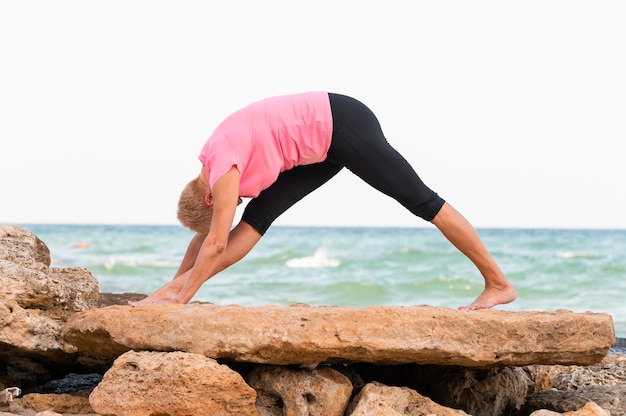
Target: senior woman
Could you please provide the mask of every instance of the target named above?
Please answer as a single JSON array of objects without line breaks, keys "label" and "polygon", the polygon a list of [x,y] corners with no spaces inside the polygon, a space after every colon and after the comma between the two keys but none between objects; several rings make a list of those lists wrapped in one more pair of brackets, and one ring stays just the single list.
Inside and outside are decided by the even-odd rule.
[{"label": "senior woman", "polygon": [[[252,104],[228,116],[209,137],[199,156],[202,166],[200,174],[185,187],[179,200],[178,217],[182,224],[195,232],[174,279],[143,300],[129,303],[134,306],[158,303],[188,303],[206,280],[243,258],[261,238],[273,221],[295,203],[337,174],[344,166],[373,187],[396,200],[413,214],[435,225],[451,243],[471,260],[483,276],[485,283],[484,291],[464,309],[481,309],[511,302],[516,299],[516,291],[500,269],[469,222],[448,203],[423,183],[413,168],[387,141],[376,117],[364,104],[348,96],[323,92],[309,92],[268,98]],[[231,231],[236,209],[242,197],[251,198],[238,224]]]}]

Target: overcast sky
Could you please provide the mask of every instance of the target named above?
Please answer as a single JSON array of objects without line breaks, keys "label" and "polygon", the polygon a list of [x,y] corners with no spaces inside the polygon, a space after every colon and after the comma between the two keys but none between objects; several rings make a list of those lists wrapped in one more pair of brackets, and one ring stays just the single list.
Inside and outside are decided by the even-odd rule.
[{"label": "overcast sky", "polygon": [[[18,1],[0,0],[0,223],[174,223],[179,190],[201,169],[197,156],[207,137],[224,117],[243,106],[268,96],[314,90],[323,90],[353,95],[375,111],[390,142],[411,162],[425,182],[456,207],[477,227],[626,228],[626,149],[626,1],[424,1],[318,0],[311,2],[265,0],[229,1]],[[394,201],[369,188],[348,172],[344,172],[279,218],[278,225],[425,226]]]}]

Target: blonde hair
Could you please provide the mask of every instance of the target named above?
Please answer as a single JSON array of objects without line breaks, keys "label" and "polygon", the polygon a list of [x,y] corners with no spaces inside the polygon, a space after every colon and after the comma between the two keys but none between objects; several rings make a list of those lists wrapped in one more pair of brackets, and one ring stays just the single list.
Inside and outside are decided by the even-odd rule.
[{"label": "blonde hair", "polygon": [[177,216],[182,225],[198,233],[208,233],[210,228],[213,211],[213,206],[208,206],[205,202],[206,186],[200,175],[188,183],[183,190],[179,198]]}]

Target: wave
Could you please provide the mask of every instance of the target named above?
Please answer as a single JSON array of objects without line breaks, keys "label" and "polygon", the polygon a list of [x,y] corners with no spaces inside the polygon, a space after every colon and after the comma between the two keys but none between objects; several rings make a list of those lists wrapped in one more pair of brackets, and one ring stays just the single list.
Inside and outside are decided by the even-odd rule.
[{"label": "wave", "polygon": [[294,258],[286,261],[285,263],[288,267],[295,268],[314,268],[333,267],[337,267],[341,264],[340,260],[329,257],[328,249],[324,247],[320,247],[312,256],[298,258]]},{"label": "wave", "polygon": [[[120,267],[133,269],[142,267],[158,269],[165,269],[174,268],[178,267],[178,263],[163,261],[149,261],[137,259],[118,260],[114,259],[110,259],[105,261],[100,264],[104,269],[109,270]],[[97,267],[97,264],[93,265]]]},{"label": "wave", "polygon": [[577,252],[565,251],[563,252],[557,252],[556,255],[557,257],[562,258],[568,259],[571,258],[595,258],[599,257],[599,256],[593,253],[585,252]]}]

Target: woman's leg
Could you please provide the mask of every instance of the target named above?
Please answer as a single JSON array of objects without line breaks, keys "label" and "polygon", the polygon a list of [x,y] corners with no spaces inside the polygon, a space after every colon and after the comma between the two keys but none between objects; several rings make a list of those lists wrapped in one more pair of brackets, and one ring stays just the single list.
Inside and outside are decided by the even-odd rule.
[{"label": "woman's leg", "polygon": [[328,159],[345,166],[373,187],[395,199],[414,214],[434,224],[450,242],[474,263],[485,279],[485,289],[479,297],[467,307],[461,307],[468,309],[481,309],[511,302],[516,299],[516,291],[499,268],[483,244],[475,230],[465,218],[423,183],[415,171],[403,157],[389,145],[375,116],[365,105],[349,97],[331,94],[331,106],[333,113],[333,138]]},{"label": "woman's leg", "polygon": [[481,273],[485,281],[485,289],[474,302],[467,306],[460,307],[460,309],[479,309],[490,308],[497,305],[509,303],[515,300],[517,296],[516,290],[503,273],[480,239],[476,231],[464,217],[449,204],[445,203],[432,222],[454,246],[471,260]]},{"label": "woman's leg", "polygon": [[333,116],[333,136],[327,160],[343,165],[370,185],[381,192],[395,199],[411,212],[427,221],[431,221],[443,205],[444,200],[428,187],[424,183],[407,160],[387,142],[376,116],[364,104],[350,97],[334,94],[330,94],[332,112]]}]

